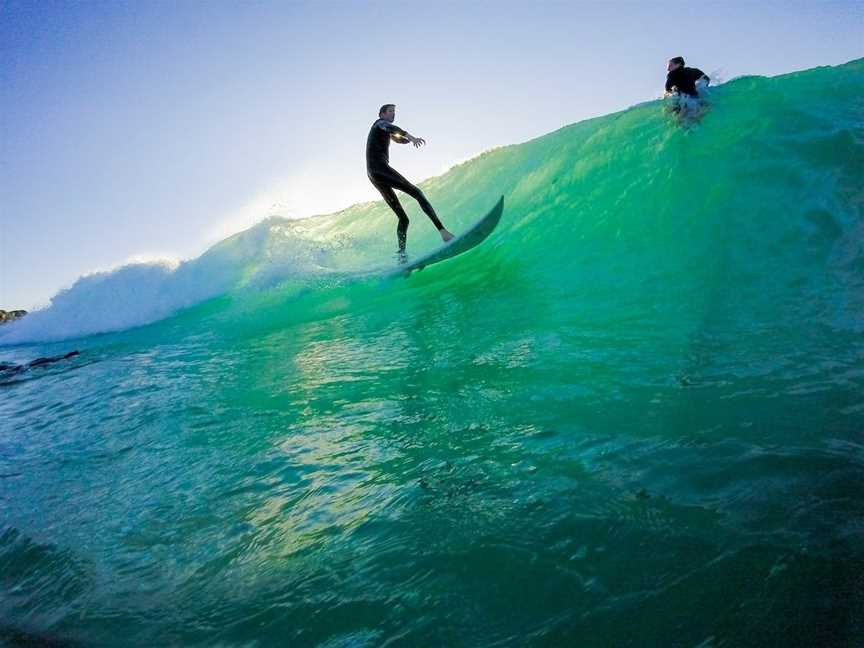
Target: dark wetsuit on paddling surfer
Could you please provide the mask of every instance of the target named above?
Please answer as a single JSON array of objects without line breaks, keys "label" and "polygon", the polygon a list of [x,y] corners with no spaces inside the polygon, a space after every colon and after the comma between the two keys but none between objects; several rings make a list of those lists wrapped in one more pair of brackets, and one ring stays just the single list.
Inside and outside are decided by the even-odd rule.
[{"label": "dark wetsuit on paddling surfer", "polygon": [[675,57],[669,60],[667,67],[667,78],[665,86],[665,91],[670,94],[676,92],[688,95],[695,98],[699,96],[699,92],[705,88],[711,80],[701,69],[685,67],[684,57]]},{"label": "dark wetsuit on paddling surfer", "polygon": [[705,103],[705,92],[711,79],[698,68],[685,67],[685,61],[683,57],[674,57],[667,63],[667,79],[665,85],[665,96],[672,96],[677,99],[671,107],[672,112],[682,115],[698,113]]},{"label": "dark wetsuit on paddling surfer", "polygon": [[389,145],[391,140],[401,144],[411,143],[417,148],[426,143],[422,138],[416,138],[393,124],[395,117],[395,104],[385,104],[379,111],[379,119],[374,122],[368,135],[366,151],[367,175],[374,186],[378,189],[385,201],[398,217],[397,236],[399,255],[404,259],[409,220],[394,191],[396,189],[408,194],[416,200],[438,230],[444,242],[448,241],[454,237],[441,223],[432,206],[420,189],[411,183],[389,165]]}]

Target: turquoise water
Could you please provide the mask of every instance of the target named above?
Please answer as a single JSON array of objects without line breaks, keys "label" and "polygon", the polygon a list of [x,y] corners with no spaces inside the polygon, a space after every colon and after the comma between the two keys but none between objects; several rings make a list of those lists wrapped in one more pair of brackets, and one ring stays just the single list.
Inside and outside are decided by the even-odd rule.
[{"label": "turquoise water", "polygon": [[[0,361],[16,363],[79,348],[78,357],[0,378],[0,641],[13,645],[158,646],[860,646],[864,616],[864,64],[861,60],[779,77],[738,79],[714,90],[711,109],[701,123],[682,129],[655,102],[573,125],[523,144],[495,149],[422,185],[450,229],[460,230],[506,195],[503,221],[483,246],[405,279],[381,280],[395,249],[395,219],[380,202],[298,222],[270,219],[176,268],[136,266],[82,279],[48,309],[2,328]],[[408,249],[419,255],[434,246],[435,232],[412,202]]]}]

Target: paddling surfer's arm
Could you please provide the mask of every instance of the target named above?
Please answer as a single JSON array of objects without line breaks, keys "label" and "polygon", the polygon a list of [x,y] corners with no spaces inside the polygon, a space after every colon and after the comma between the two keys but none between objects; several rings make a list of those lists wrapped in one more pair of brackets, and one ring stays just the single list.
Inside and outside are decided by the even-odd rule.
[{"label": "paddling surfer's arm", "polygon": [[415,147],[419,147],[425,144],[425,140],[421,138],[415,138],[406,131],[391,123],[381,122],[379,127],[388,132],[392,141],[402,144],[412,143]]}]

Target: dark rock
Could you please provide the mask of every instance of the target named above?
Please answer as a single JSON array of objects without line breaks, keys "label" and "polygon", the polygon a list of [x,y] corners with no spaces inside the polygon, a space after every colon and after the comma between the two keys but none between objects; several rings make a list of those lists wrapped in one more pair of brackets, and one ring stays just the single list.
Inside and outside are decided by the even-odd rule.
[{"label": "dark rock", "polygon": [[0,372],[12,373],[16,373],[30,368],[39,367],[71,358],[80,355],[79,351],[75,350],[61,355],[46,357],[40,357],[26,364],[22,365],[4,362],[0,363]]},{"label": "dark rock", "polygon": [[26,310],[16,310],[10,311],[0,310],[0,324],[6,323],[20,318],[28,314]]},{"label": "dark rock", "polygon": [[81,354],[76,350],[65,354],[48,357],[41,357],[32,361],[26,365],[29,368],[40,366],[64,360]]}]

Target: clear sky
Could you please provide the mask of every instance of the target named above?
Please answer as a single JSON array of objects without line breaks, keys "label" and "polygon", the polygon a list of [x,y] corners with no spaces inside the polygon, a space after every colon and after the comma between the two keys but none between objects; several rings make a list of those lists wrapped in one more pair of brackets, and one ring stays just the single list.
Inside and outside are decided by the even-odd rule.
[{"label": "clear sky", "polygon": [[746,74],[772,75],[822,65],[839,64],[864,55],[864,2],[549,2],[220,2],[216,0],[77,2],[0,0],[0,308],[33,308],[83,274],[137,259],[194,257],[211,244],[270,215],[299,216],[326,213],[378,196],[365,177],[364,144],[380,103],[397,103],[397,124],[429,142],[425,149],[398,147],[391,162],[410,179],[419,181],[494,146],[523,141],[584,118],[605,114],[661,95],[667,58],[683,54],[689,63],[725,80]]}]

